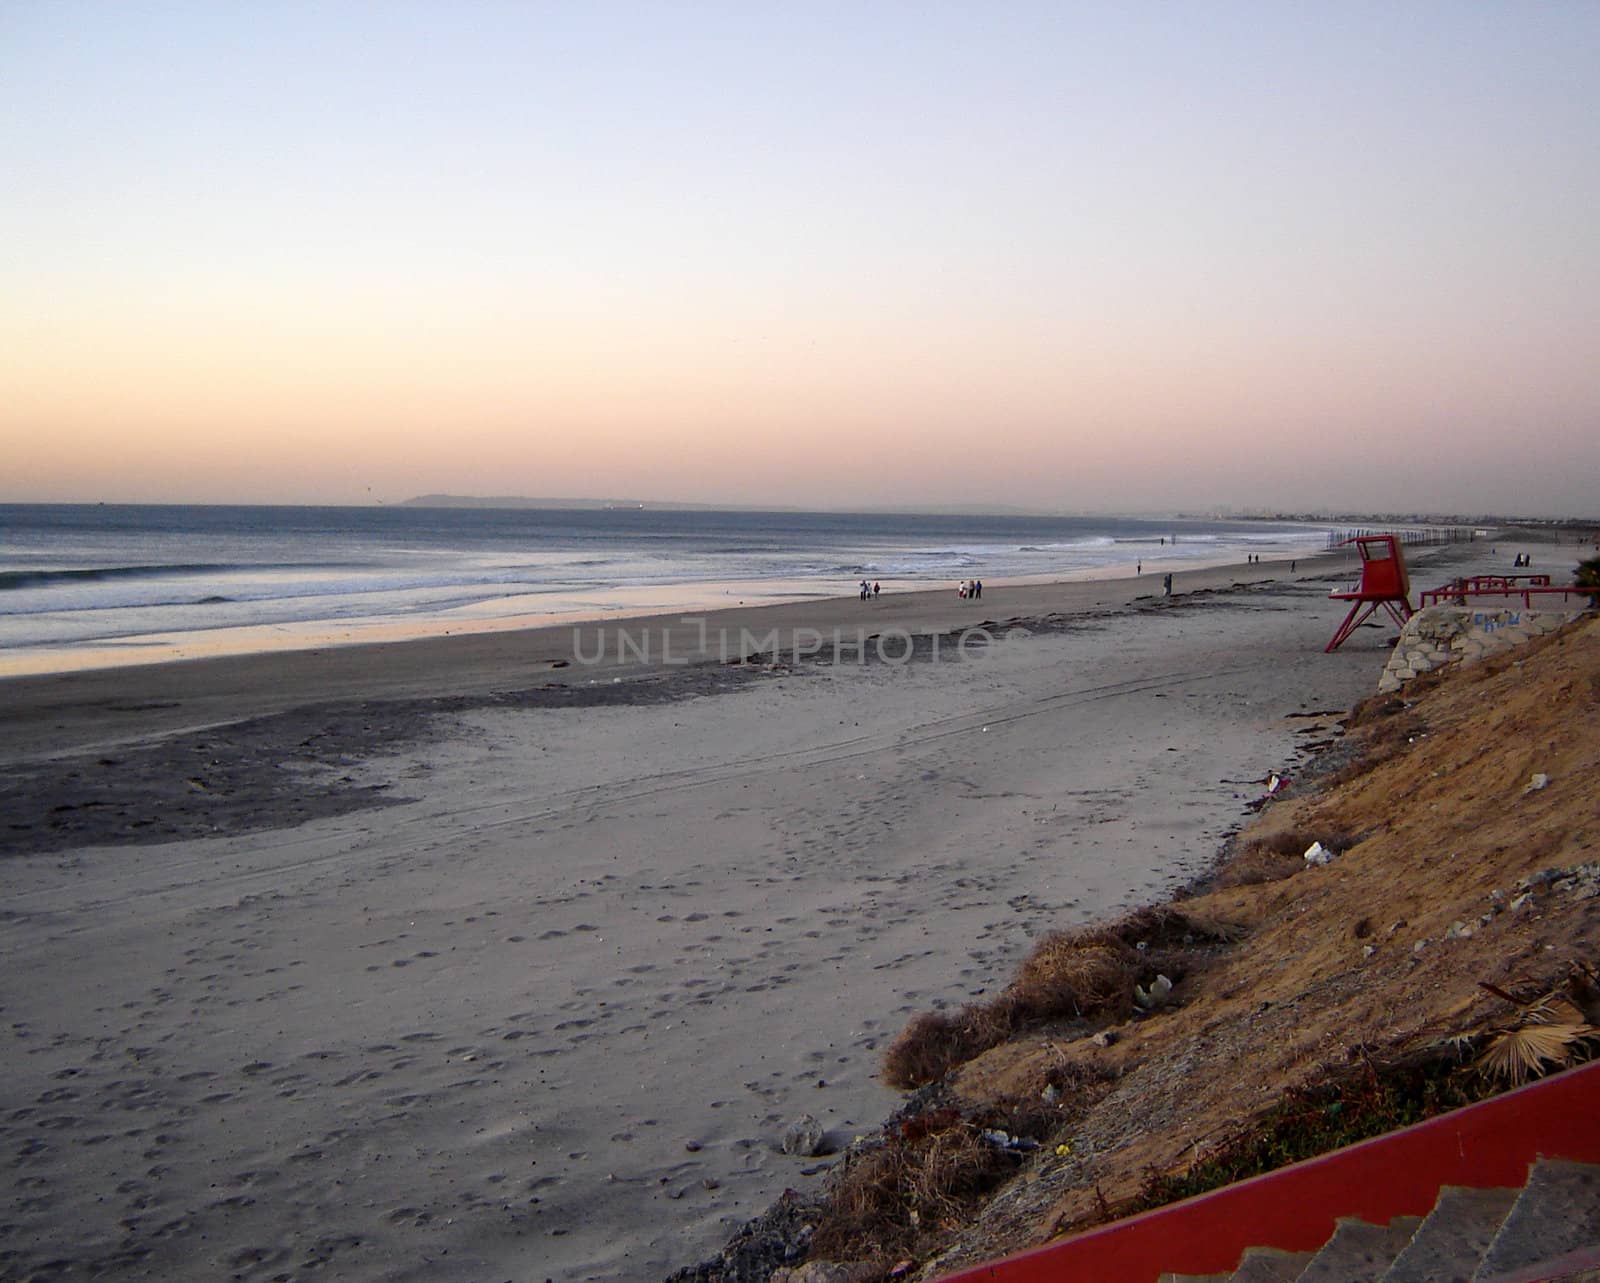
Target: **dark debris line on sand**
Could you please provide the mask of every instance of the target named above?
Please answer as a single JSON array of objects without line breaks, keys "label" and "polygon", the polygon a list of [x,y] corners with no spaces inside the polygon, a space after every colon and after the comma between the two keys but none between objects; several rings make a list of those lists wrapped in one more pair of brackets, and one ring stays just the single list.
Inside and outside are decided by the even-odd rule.
[{"label": "dark debris line on sand", "polygon": [[617,683],[554,684],[491,695],[317,705],[206,730],[181,733],[155,743],[0,767],[0,856],[58,852],[86,845],[141,845],[285,827],[409,800],[386,792],[387,785],[360,783],[350,772],[368,758],[450,734],[452,717],[477,709],[612,707],[658,704],[740,689],[765,671],[747,666],[705,666]]}]

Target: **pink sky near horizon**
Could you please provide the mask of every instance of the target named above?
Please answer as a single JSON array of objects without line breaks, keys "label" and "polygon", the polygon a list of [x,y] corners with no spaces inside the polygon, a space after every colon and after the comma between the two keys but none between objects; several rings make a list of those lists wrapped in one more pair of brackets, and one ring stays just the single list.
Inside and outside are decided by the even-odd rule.
[{"label": "pink sky near horizon", "polygon": [[1072,510],[1318,507],[1594,515],[1600,447],[1600,252],[1588,220],[1597,202],[1597,91],[1588,72],[1600,11],[1582,6],[1350,8],[1315,16],[1256,5],[1222,5],[1211,17],[1074,15],[1020,3],[980,16],[887,5],[843,28],[772,9],[705,9],[673,26],[643,7],[466,9],[473,23],[422,7],[291,9],[282,15],[73,7],[9,14],[0,25],[0,106],[30,127],[0,141],[0,158],[29,197],[0,211],[0,501],[389,502],[423,492],[629,497],[814,506],[994,503]]}]

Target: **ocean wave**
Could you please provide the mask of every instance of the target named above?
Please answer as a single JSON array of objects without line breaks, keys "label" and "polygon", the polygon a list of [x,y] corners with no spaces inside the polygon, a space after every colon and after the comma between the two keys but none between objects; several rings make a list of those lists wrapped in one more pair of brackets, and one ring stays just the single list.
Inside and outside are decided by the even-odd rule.
[{"label": "ocean wave", "polygon": [[591,585],[591,580],[565,578],[536,581],[521,575],[438,575],[281,582],[264,589],[247,581],[226,583],[227,593],[212,593],[199,597],[170,588],[162,592],[154,581],[141,592],[61,598],[49,595],[7,602],[0,610],[0,618],[33,615],[63,615],[217,605],[265,607],[284,603],[346,599],[357,602],[407,595],[449,592],[487,597],[540,593]]},{"label": "ocean wave", "polygon": [[1286,545],[1313,543],[1320,546],[1326,540],[1326,531],[1319,528],[1311,531],[1289,531],[1245,532],[1230,536],[1231,540],[1241,543],[1275,544]]},{"label": "ocean wave", "polygon": [[60,570],[38,570],[0,571],[0,591],[45,587],[52,585],[185,575],[232,573],[251,568],[232,564],[202,563],[170,564],[97,567]]},{"label": "ocean wave", "polygon": [[898,554],[894,557],[864,563],[858,572],[866,575],[923,576],[945,576],[958,571],[983,567],[994,563],[989,559],[967,554],[948,552],[925,557],[914,554]]}]

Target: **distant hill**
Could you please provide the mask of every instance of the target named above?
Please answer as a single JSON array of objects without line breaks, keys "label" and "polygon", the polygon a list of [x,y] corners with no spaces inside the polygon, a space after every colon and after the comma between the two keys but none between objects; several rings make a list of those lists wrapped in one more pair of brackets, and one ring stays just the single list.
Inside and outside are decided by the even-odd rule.
[{"label": "distant hill", "polygon": [[637,509],[665,511],[792,512],[850,512],[874,515],[1038,516],[1081,515],[1008,505],[963,504],[959,505],[891,505],[875,508],[798,507],[794,505],[680,502],[660,500],[531,497],[523,496],[472,496],[435,493],[405,499],[395,506],[437,508],[584,510]]},{"label": "distant hill", "polygon": [[534,509],[561,510],[650,509],[657,510],[772,510],[749,505],[724,505],[650,500],[508,496],[471,496],[444,494],[428,494],[403,500],[400,506],[446,508]]}]

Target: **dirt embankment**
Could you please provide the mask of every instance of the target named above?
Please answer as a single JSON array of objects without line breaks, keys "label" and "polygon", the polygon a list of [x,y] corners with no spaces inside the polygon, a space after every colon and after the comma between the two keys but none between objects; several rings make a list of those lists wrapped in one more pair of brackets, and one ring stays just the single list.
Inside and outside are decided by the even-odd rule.
[{"label": "dirt embankment", "polygon": [[[932,1278],[1138,1209],[1238,1142],[1305,1087],[1420,1063],[1445,1067],[1410,1108],[1426,1113],[1498,1087],[1471,1063],[1492,1027],[1516,1018],[1518,1005],[1569,983],[1574,967],[1600,962],[1600,790],[1600,620],[1589,618],[1511,654],[1419,680],[1396,697],[1358,707],[1320,780],[1298,784],[1239,837],[1212,883],[1163,908],[1045,942],[1005,992],[961,1011],[918,1017],[885,1056],[885,1077],[905,1087],[926,1084],[885,1132],[857,1145],[839,1165],[831,1203],[791,1217],[806,1242],[768,1260],[838,1261],[797,1276],[818,1279]],[[1302,853],[1315,840],[1334,854],[1329,863],[1308,864]],[[1176,982],[1166,999],[1149,997],[1159,975]],[[732,1271],[703,1278],[770,1277]]]}]

